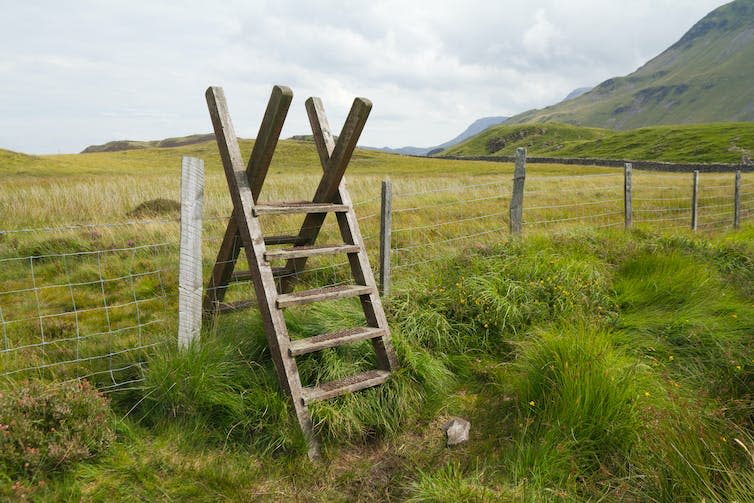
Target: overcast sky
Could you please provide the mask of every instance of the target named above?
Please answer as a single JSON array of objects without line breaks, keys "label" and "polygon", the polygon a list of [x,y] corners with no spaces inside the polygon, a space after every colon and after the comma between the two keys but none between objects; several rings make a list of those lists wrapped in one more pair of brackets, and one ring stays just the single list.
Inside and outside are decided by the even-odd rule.
[{"label": "overcast sky", "polygon": [[203,94],[208,85],[224,86],[234,124],[240,137],[255,137],[272,84],[288,84],[295,94],[283,136],[310,132],[303,103],[308,96],[322,96],[332,127],[338,131],[354,96],[367,96],[375,104],[360,143],[375,146],[433,146],[454,137],[478,117],[512,114],[558,102],[576,87],[593,86],[610,77],[629,73],[679,39],[697,20],[726,1],[716,0],[618,0],[362,1],[228,1],[219,2],[134,0],[122,1],[66,1],[0,0],[0,147],[30,153],[78,152],[86,146],[118,139],[156,139],[212,131]]}]

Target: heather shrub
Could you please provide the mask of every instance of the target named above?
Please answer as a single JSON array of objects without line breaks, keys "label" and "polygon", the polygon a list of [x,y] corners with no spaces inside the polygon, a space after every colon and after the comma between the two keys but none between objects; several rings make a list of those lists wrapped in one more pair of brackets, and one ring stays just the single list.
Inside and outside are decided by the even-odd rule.
[{"label": "heather shrub", "polygon": [[37,381],[23,383],[12,389],[0,391],[0,473],[11,479],[39,476],[63,470],[72,463],[95,456],[103,451],[114,438],[112,417],[107,399],[103,396],[86,381],[57,384],[47,384]]}]

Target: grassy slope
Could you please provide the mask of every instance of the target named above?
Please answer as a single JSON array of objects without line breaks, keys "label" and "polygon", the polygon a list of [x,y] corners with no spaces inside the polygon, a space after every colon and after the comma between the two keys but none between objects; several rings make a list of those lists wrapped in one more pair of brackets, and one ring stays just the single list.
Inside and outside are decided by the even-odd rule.
[{"label": "grassy slope", "polygon": [[754,77],[754,43],[754,3],[750,0],[737,0],[714,11],[700,21],[678,42],[629,76],[610,79],[583,96],[539,110],[533,110],[514,117],[508,122],[521,123],[557,122],[616,129],[628,129],[659,124],[698,123],[726,121],[754,121],[754,99],[751,82]]},{"label": "grassy slope", "polygon": [[[512,156],[517,147],[526,147],[531,156],[548,156],[568,158],[598,158],[665,161],[670,162],[740,162],[743,154],[751,156],[754,151],[754,123],[728,123],[693,125],[655,126],[621,132],[559,124],[546,123],[534,125],[502,125],[491,128],[469,140],[440,154],[464,156],[493,155]],[[495,153],[490,151],[500,147]]]},{"label": "grassy slope", "polygon": [[[309,466],[265,355],[258,322],[247,315],[226,318],[201,348],[180,356],[165,352],[151,361],[147,388],[122,397],[113,406],[129,419],[119,425],[119,440],[104,458],[86,463],[64,476],[44,474],[45,486],[33,488],[38,500],[132,501],[136,497],[149,501],[193,500],[414,501],[584,501],[588,500],[749,501],[754,465],[742,446],[754,450],[752,430],[754,367],[752,264],[752,229],[715,241],[681,236],[666,238],[640,233],[592,233],[515,240],[440,261],[408,278],[386,304],[404,369],[386,393],[374,390],[326,403],[312,411],[328,448],[324,465]],[[289,320],[295,337],[349,316],[349,311],[316,308]],[[452,414],[472,419],[470,443],[455,449],[444,448],[441,425]],[[304,363],[303,372],[308,377],[347,370],[327,356]],[[350,365],[360,365],[368,346],[336,351]],[[239,341],[238,331],[255,334]]]}]

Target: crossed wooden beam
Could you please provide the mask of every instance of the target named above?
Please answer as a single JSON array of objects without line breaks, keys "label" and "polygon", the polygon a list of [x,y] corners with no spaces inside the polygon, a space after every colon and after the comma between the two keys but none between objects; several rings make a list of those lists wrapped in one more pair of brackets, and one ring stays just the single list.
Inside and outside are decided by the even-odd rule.
[{"label": "crossed wooden beam", "polygon": [[[372,103],[363,97],[355,99],[336,143],[319,98],[308,98],[306,107],[323,173],[312,200],[304,202],[259,203],[259,198],[292,98],[292,90],[283,86],[275,86],[273,90],[248,163],[245,168],[222,88],[210,87],[205,93],[233,205],[233,212],[228,222],[204,300],[205,313],[214,314],[221,310],[229,282],[238,279],[252,279],[270,351],[281,385],[291,397],[300,425],[310,445],[310,457],[317,457],[318,449],[307,404],[381,384],[398,365],[390,339],[389,329],[349,193],[344,186],[343,177],[371,109]],[[377,368],[338,380],[302,388],[295,357],[308,353],[361,340],[370,340],[376,353]],[[359,296],[367,325],[291,341],[282,311],[290,306]],[[294,285],[309,256],[347,253],[355,284],[322,288],[293,293]],[[264,236],[257,215],[264,214],[306,213],[298,234],[287,236]],[[314,246],[328,212],[335,212],[343,244]],[[245,252],[250,271],[234,271],[242,247]],[[267,245],[294,245],[290,250],[268,250]],[[274,268],[269,263],[276,258],[286,260],[284,267]]]}]

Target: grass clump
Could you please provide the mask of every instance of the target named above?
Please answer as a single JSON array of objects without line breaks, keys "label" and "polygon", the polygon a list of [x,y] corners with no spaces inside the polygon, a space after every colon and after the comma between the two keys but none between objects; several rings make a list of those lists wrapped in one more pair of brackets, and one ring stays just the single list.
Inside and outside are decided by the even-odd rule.
[{"label": "grass clump", "polygon": [[41,480],[57,472],[63,472],[77,462],[94,457],[104,452],[114,439],[113,422],[108,401],[84,380],[50,385],[37,380],[20,384],[0,392],[0,477],[6,478],[6,483],[16,480],[15,488],[22,491],[27,482]]},{"label": "grass clump", "polygon": [[573,475],[590,476],[601,470],[613,471],[624,464],[642,432],[641,400],[652,386],[636,359],[626,354],[616,346],[609,331],[582,326],[539,330],[525,341],[518,344],[517,358],[513,364],[511,383],[505,386],[516,396],[518,429],[515,453],[510,468],[518,480],[532,480],[539,484],[567,485],[574,482]]}]

